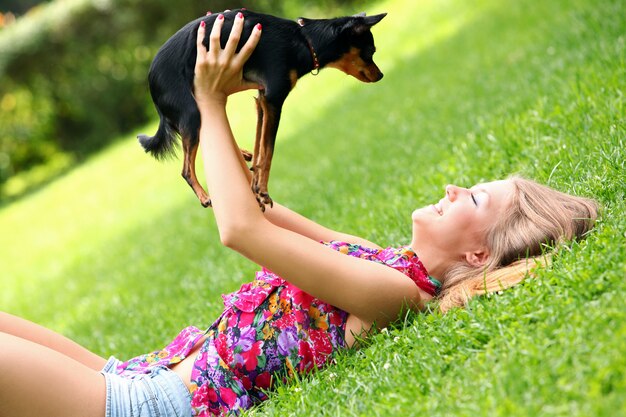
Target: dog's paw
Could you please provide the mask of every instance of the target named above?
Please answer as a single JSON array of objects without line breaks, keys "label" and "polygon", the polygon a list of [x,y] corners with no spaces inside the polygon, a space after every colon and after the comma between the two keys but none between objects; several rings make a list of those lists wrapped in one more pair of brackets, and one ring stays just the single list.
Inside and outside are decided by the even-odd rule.
[{"label": "dog's paw", "polygon": [[246,150],[242,149],[240,149],[242,155],[245,161],[251,161],[253,157],[253,154],[250,152]]},{"label": "dog's paw", "polygon": [[255,175],[252,180],[252,183],[251,187],[254,194],[260,207],[261,207],[262,211],[265,211],[265,206],[268,205],[273,208],[273,201],[269,195],[266,188],[260,186],[256,179]]},{"label": "dog's paw", "polygon": [[267,193],[262,193],[260,194],[256,194],[256,198],[262,211],[264,212],[266,208],[267,205],[269,205],[271,209],[273,206],[273,201],[269,196]]},{"label": "dog's paw", "polygon": [[210,198],[206,198],[208,199],[200,200],[201,204],[204,208],[211,207],[212,207],[211,199]]},{"label": "dog's paw", "polygon": [[260,208],[264,213],[267,205],[268,205],[273,208],[273,201],[265,191],[264,193],[254,192],[255,196]]},{"label": "dog's paw", "polygon": [[258,195],[255,195],[260,208],[262,212],[265,212],[265,205],[262,201]]},{"label": "dog's paw", "polygon": [[267,192],[262,192],[258,194],[258,199],[265,205],[269,205],[272,209],[273,205],[273,201]]}]

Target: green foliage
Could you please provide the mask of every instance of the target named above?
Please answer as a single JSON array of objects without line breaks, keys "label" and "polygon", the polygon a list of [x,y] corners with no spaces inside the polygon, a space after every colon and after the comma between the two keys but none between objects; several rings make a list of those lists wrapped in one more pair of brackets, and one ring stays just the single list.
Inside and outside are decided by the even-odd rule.
[{"label": "green foliage", "polygon": [[247,6],[256,10],[264,10],[286,18],[295,19],[299,17],[318,18],[327,18],[341,15],[354,14],[363,11],[363,3],[355,0],[284,0],[279,2],[272,0],[255,0],[251,2],[246,2]]},{"label": "green foliage", "polygon": [[[54,118],[50,99],[44,94],[34,94],[32,90],[21,87],[9,88],[10,92],[4,94],[0,103],[0,124],[2,128],[2,137],[0,151],[0,183],[5,182],[14,172],[14,161],[18,161],[24,165],[34,165],[42,163],[58,152],[56,144],[47,140],[54,128]],[[33,118],[33,109],[37,109],[37,117]]]},{"label": "green foliage", "polygon": [[[411,314],[374,338],[361,350],[341,354],[335,366],[279,388],[269,401],[247,415],[316,416],[626,416],[626,314],[622,301],[626,286],[626,98],[626,43],[622,0],[572,0],[503,2],[498,0],[412,2],[408,0],[393,0],[367,7],[367,13],[390,12],[374,30],[378,51],[375,58],[386,76],[380,83],[367,86],[330,69],[302,79],[285,104],[269,187],[274,199],[329,227],[363,236],[382,245],[407,243],[412,209],[439,200],[447,183],[468,185],[518,172],[565,191],[596,198],[603,206],[601,221],[584,242],[569,244],[539,277],[504,293],[471,301],[470,307],[447,314]],[[253,277],[255,266],[220,245],[210,210],[203,209],[179,175],[180,161],[157,164],[136,147],[134,132],[42,190],[0,209],[1,309],[32,319],[70,336],[103,356],[113,354],[125,358],[164,346],[184,325],[207,326],[221,309],[220,293],[231,291]],[[238,140],[249,147],[255,128],[252,92],[232,97],[228,111]],[[153,124],[140,129],[152,132]]]},{"label": "green foliage", "polygon": [[[15,24],[0,31],[0,74],[5,81],[0,86],[0,101],[3,110],[0,121],[0,200],[15,196],[15,188],[2,186],[10,177],[41,164],[48,164],[51,175],[58,171],[53,166],[59,155],[68,155],[71,160],[82,160],[91,153],[102,148],[115,136],[147,121],[155,116],[146,81],[150,62],[161,44],[185,23],[211,9],[217,11],[241,6],[241,1],[215,0],[203,5],[190,1],[177,2],[174,10],[170,1],[126,0],[73,0],[52,2],[37,7]],[[347,0],[326,0],[322,2],[299,3],[294,1],[278,2],[261,1],[254,5],[255,9],[287,16],[311,13],[318,16],[342,4],[350,4]],[[17,181],[23,182],[34,175],[28,174]]]},{"label": "green foliage", "polygon": [[31,8],[47,0],[3,0],[0,4],[0,13],[5,12],[10,12],[14,14],[21,15],[28,11]]},{"label": "green foliage", "polygon": [[[0,99],[3,109],[0,137],[0,199],[12,193],[1,185],[11,176],[42,163],[55,164],[60,153],[71,155],[70,159],[80,160],[106,145],[110,139],[120,132],[125,132],[154,116],[146,80],[150,63],[159,46],[185,22],[206,11],[190,1],[177,4],[175,14],[169,1],[114,0],[108,1],[85,0],[55,1],[38,7],[0,33],[0,73],[5,80],[0,87]],[[214,1],[216,7],[223,7],[227,1]]]}]

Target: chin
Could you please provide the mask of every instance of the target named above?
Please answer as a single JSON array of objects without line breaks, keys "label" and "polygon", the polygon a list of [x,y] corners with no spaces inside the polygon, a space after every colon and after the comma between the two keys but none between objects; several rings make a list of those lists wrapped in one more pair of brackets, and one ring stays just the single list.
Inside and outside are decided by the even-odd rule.
[{"label": "chin", "polygon": [[421,209],[417,209],[412,212],[411,217],[412,221],[414,222],[420,218],[421,217],[420,210]]},{"label": "chin", "polygon": [[432,218],[432,213],[430,213],[431,210],[429,206],[419,208],[413,211],[411,216],[413,221],[418,221],[423,219]]}]

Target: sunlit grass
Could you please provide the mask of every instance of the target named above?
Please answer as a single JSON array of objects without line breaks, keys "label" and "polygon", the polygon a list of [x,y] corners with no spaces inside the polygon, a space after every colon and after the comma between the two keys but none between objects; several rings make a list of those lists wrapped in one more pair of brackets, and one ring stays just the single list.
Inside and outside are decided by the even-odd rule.
[{"label": "sunlit grass", "polygon": [[[538,279],[497,296],[476,300],[469,308],[446,315],[411,315],[360,351],[340,355],[336,367],[283,387],[254,415],[419,416],[626,416],[626,320],[622,299],[626,284],[626,131],[625,118],[626,64],[625,5],[618,0],[533,2],[393,0],[364,7],[368,14],[390,12],[374,29],[378,50],[375,57],[386,77],[379,83],[368,86],[331,69],[302,79],[285,104],[269,187],[273,198],[332,228],[362,235],[383,245],[407,243],[411,209],[440,199],[447,182],[469,185],[519,172],[566,191],[597,198],[603,206],[601,222],[585,243],[570,245]],[[123,358],[162,346],[184,325],[206,326],[220,310],[220,295],[252,277],[255,266],[220,246],[209,210],[202,209],[180,176],[181,161],[158,163],[143,153],[132,134],[36,194],[0,209],[0,309],[24,316],[61,331],[103,355],[115,354]],[[230,100],[231,122],[241,145],[250,149],[255,128],[253,92],[244,92]],[[154,133],[155,123],[137,132]]]}]

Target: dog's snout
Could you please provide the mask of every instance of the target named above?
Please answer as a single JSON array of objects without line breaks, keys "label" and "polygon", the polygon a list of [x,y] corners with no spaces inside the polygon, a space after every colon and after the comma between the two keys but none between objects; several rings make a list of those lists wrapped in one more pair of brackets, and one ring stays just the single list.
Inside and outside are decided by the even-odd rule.
[{"label": "dog's snout", "polygon": [[370,82],[376,82],[380,81],[383,77],[383,74],[378,67],[374,64],[368,68],[367,75],[369,76],[367,77]]}]

